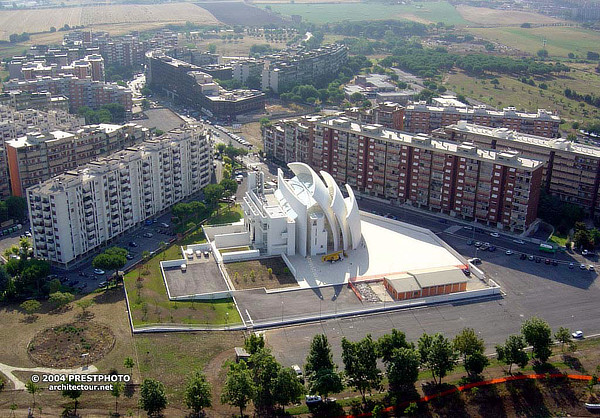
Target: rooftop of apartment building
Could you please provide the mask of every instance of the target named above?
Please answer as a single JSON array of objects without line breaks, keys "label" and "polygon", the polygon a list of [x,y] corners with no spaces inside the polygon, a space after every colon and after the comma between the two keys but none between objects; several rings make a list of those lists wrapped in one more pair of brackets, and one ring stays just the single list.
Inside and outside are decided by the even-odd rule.
[{"label": "rooftop of apartment building", "polygon": [[526,119],[545,119],[560,122],[560,117],[545,109],[538,109],[536,113],[530,113],[517,111],[515,107],[506,107],[501,111],[488,108],[486,105],[478,105],[473,107],[469,107],[465,104],[457,101],[458,105],[451,100],[440,98],[435,98],[431,100],[435,104],[429,105],[424,101],[413,102],[406,107],[407,111],[449,112],[464,114],[470,113],[475,114],[485,114],[490,116],[507,117],[516,117]]},{"label": "rooftop of apartment building", "polygon": [[491,162],[497,161],[505,165],[523,169],[535,169],[543,165],[541,161],[520,156],[518,152],[512,151],[498,151],[481,149],[470,143],[459,143],[445,140],[435,139],[426,134],[412,134],[389,129],[377,124],[365,124],[343,117],[326,119],[317,124],[335,129],[350,131],[386,141],[392,141],[423,148],[435,150],[462,156],[468,156]]},{"label": "rooftop of apartment building", "polygon": [[576,143],[565,138],[548,138],[540,136],[525,134],[505,128],[493,128],[480,125],[467,123],[464,121],[458,121],[460,123],[449,125],[446,129],[503,139],[554,149],[600,158],[600,148],[595,146]]}]

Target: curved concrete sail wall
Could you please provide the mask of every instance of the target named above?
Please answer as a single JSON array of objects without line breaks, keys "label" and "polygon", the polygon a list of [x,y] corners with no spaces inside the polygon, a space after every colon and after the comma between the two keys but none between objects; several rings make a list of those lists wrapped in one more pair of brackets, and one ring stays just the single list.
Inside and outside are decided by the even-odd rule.
[{"label": "curved concrete sail wall", "polygon": [[362,237],[360,215],[359,210],[355,196],[350,186],[347,183],[345,186],[348,193],[348,197],[344,200],[346,205],[347,217],[346,217],[350,232],[352,241],[352,249],[357,249],[360,243]]},{"label": "curved concrete sail wall", "polygon": [[320,173],[328,187],[329,193],[331,200],[330,205],[336,218],[342,234],[343,248],[345,250],[349,249],[350,242],[349,240],[350,232],[347,220],[347,208],[343,196],[339,187],[333,178],[328,172],[320,171]]},{"label": "curved concrete sail wall", "polygon": [[337,223],[334,212],[330,205],[331,196],[330,197],[328,188],[315,171],[311,167],[304,163],[297,163],[289,163],[288,166],[298,178],[308,175],[312,176],[312,188],[308,190],[312,192],[312,197],[319,206],[325,215],[331,229],[333,237],[334,251],[338,251],[340,246],[339,239],[340,234],[339,231],[340,226]]},{"label": "curved concrete sail wall", "polygon": [[296,251],[303,256],[307,256],[307,237],[308,227],[307,223],[308,219],[308,208],[299,200],[294,191],[284,178],[282,169],[278,169],[278,189],[281,193],[283,197],[295,213],[297,214],[295,235],[296,239]]}]

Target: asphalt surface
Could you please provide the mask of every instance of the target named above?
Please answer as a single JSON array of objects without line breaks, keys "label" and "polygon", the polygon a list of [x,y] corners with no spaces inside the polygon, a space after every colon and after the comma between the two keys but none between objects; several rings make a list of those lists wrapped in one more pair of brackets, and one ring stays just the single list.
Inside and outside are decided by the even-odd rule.
[{"label": "asphalt surface", "polygon": [[[423,333],[442,333],[447,337],[452,337],[465,327],[472,327],[485,341],[487,352],[494,352],[494,346],[503,342],[511,334],[518,333],[523,321],[533,316],[538,316],[546,320],[555,331],[560,325],[573,330],[581,330],[587,335],[600,333],[600,286],[597,279],[597,273],[579,268],[580,263],[596,265],[597,258],[590,259],[575,253],[568,253],[552,255],[541,253],[538,245],[529,243],[521,244],[513,242],[517,237],[502,234],[498,237],[491,237],[487,231],[460,229],[454,234],[443,232],[460,223],[445,220],[441,222],[436,216],[405,209],[398,209],[376,202],[361,200],[360,209],[392,214],[401,220],[431,229],[466,258],[476,256],[482,259],[481,269],[502,287],[503,297],[437,305],[366,316],[328,320],[309,324],[266,331],[266,338],[276,357],[285,365],[303,364],[313,336],[318,333],[325,333],[331,343],[335,361],[341,364],[341,338],[345,337],[351,340],[358,340],[369,334],[377,338],[395,328],[405,332],[410,340],[416,341]],[[466,245],[469,240],[487,242],[498,247],[495,252],[479,251],[472,245]],[[518,257],[521,252],[541,258],[541,262],[522,260]],[[558,265],[545,264],[545,258],[558,260]],[[514,255],[505,255],[506,248],[514,251]],[[571,261],[575,265],[572,270],[568,266]]]}]

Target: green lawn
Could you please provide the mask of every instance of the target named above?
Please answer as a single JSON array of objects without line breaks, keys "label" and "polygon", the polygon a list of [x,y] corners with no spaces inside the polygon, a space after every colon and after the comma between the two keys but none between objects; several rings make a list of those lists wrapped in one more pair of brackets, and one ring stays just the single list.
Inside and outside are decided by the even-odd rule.
[{"label": "green lawn", "polygon": [[[160,261],[182,258],[180,246],[206,241],[200,228],[186,237],[176,242],[162,252],[156,255],[147,262],[126,274],[124,280],[127,293],[129,299],[134,326],[155,324],[228,325],[241,323],[241,319],[231,298],[215,300],[210,302],[199,301],[187,302],[169,301],[160,268]],[[221,207],[219,215],[212,218],[209,223],[221,223],[240,219],[241,208],[234,207],[229,210]]]},{"label": "green lawn", "polygon": [[544,38],[546,41],[546,48],[551,56],[567,57],[570,52],[574,53],[581,58],[585,58],[588,51],[600,52],[600,33],[587,29],[571,27],[541,27],[528,29],[512,27],[501,27],[497,28],[470,28],[469,31],[476,35],[493,41],[497,41],[501,43],[531,54],[536,54],[538,50],[542,49]]},{"label": "green lawn", "polygon": [[[393,19],[417,21],[423,23],[434,23],[441,22],[454,25],[463,25],[468,24],[451,4],[445,1],[439,2],[423,2],[407,5],[379,3],[296,3],[268,4],[271,10],[286,15],[299,15],[307,22],[320,24],[348,20],[352,21]],[[267,4],[257,4],[264,8]]]},{"label": "green lawn", "polygon": [[555,243],[560,246],[566,246],[567,240],[568,237],[565,235],[560,235],[555,233],[550,239],[549,241]]}]

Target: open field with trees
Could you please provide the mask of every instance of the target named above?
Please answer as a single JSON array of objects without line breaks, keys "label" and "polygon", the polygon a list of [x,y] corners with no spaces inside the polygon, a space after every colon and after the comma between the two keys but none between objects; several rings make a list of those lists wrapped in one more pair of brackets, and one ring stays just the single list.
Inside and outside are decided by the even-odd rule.
[{"label": "open field with trees", "polygon": [[355,21],[368,19],[372,20],[393,19],[411,20],[422,23],[432,23],[443,22],[450,25],[463,25],[468,24],[451,4],[445,1],[439,2],[426,2],[407,5],[380,3],[332,3],[314,4],[308,3],[300,4],[296,3],[282,4],[258,4],[262,7],[268,7],[273,11],[289,16],[294,15],[300,15],[305,21],[318,24],[336,22],[347,20]]},{"label": "open field with trees", "polygon": [[68,25],[69,27],[83,25],[87,27],[92,27],[105,25],[126,24],[129,31],[139,30],[136,25],[154,24],[183,23],[187,21],[198,24],[218,24],[219,22],[211,13],[204,9],[191,3],[172,3],[168,4],[141,4],[119,5],[97,5],[91,6],[42,9],[0,10],[0,39],[8,40],[11,34],[25,32],[30,33],[50,31],[53,26],[56,30]]},{"label": "open field with trees", "polygon": [[517,27],[479,28],[469,28],[468,31],[483,38],[500,43],[533,55],[543,48],[543,40],[546,39],[546,49],[550,56],[567,57],[570,52],[581,58],[586,59],[587,51],[600,52],[600,33],[587,29],[572,27],[560,27],[548,26],[546,27],[525,28]]},{"label": "open field with trees", "polygon": [[[446,87],[460,94],[499,108],[510,106],[533,112],[540,108],[551,110],[558,110],[560,116],[567,121],[591,122],[600,115],[600,109],[585,103],[567,98],[564,94],[566,88],[582,92],[600,88],[600,76],[592,71],[574,68],[570,72],[559,76],[537,77],[528,77],[533,86],[512,76],[492,73],[486,77],[476,77],[461,71],[453,72],[444,77]],[[492,84],[491,80],[499,80],[497,85]]]}]

